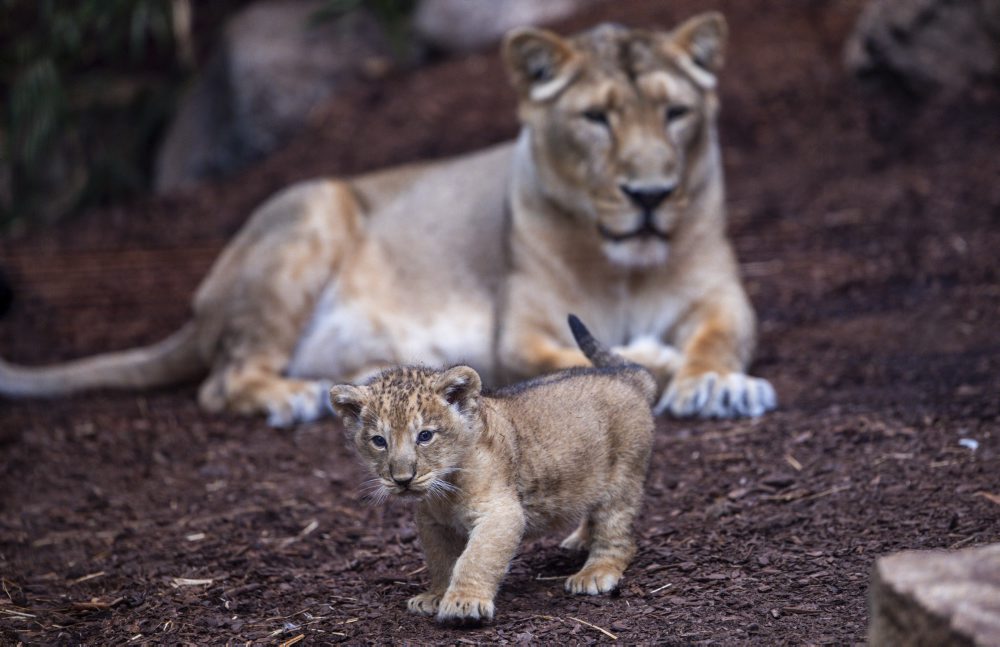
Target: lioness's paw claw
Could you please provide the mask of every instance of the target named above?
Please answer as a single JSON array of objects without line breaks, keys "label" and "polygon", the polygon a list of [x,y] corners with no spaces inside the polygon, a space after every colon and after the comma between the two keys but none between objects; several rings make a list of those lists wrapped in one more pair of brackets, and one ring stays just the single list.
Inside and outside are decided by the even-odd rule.
[{"label": "lioness's paw claw", "polygon": [[777,399],[774,389],[767,380],[733,372],[723,377],[713,371],[701,375],[681,377],[672,382],[655,409],[656,414],[667,412],[678,417],[726,418],[743,417],[756,417],[776,408]]},{"label": "lioness's paw claw", "polygon": [[434,615],[438,611],[442,596],[431,592],[425,592],[410,598],[407,602],[408,611],[420,615]]},{"label": "lioness's paw claw", "polygon": [[437,610],[436,621],[443,623],[468,623],[472,624],[492,620],[494,616],[494,604],[492,599],[477,597],[468,597],[447,593],[441,600]]},{"label": "lioness's paw claw", "polygon": [[566,591],[575,594],[581,594],[596,595],[612,591],[616,588],[621,577],[621,571],[608,566],[585,567],[579,572],[571,576],[566,580],[565,587]]}]

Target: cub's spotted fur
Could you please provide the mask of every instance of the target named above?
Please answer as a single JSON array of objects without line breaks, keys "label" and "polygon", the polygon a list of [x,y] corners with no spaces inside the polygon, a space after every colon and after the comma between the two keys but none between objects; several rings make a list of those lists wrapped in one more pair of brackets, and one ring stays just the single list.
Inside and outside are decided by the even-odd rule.
[{"label": "cub's spotted fur", "polygon": [[431,580],[428,590],[409,599],[408,607],[413,613],[435,615],[439,621],[479,621],[493,618],[496,591],[521,540],[555,527],[576,523],[578,527],[561,545],[590,552],[582,570],[568,578],[564,588],[573,593],[596,594],[614,590],[634,554],[632,523],[639,507],[652,443],[653,420],[650,409],[656,395],[656,382],[644,368],[631,364],[600,346],[577,320],[571,319],[572,331],[597,368],[576,368],[515,385],[490,395],[482,394],[479,374],[467,365],[440,371],[413,367],[388,369],[363,386],[337,385],[330,391],[331,403],[343,418],[358,451],[377,476],[384,493],[416,499],[418,529]]}]

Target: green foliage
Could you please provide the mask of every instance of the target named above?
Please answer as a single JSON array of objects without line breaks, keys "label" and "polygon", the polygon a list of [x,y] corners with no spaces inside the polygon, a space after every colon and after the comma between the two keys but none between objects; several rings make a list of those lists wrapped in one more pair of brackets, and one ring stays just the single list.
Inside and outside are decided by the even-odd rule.
[{"label": "green foliage", "polygon": [[[82,207],[119,201],[149,189],[156,143],[172,112],[187,75],[175,39],[172,9],[176,0],[0,0],[0,230],[10,225],[51,221]],[[333,19],[362,8],[371,12],[383,26],[398,54],[408,49],[410,18],[418,0],[324,0],[315,20]],[[197,11],[219,19],[245,2],[241,0],[213,0],[205,3],[189,2]]]},{"label": "green foliage", "polygon": [[0,142],[4,143],[0,171],[10,176],[0,183],[0,224],[40,218],[52,219],[82,205],[118,200],[146,187],[151,156],[149,146],[171,111],[176,87],[183,73],[174,56],[170,0],[0,0],[0,97]]}]

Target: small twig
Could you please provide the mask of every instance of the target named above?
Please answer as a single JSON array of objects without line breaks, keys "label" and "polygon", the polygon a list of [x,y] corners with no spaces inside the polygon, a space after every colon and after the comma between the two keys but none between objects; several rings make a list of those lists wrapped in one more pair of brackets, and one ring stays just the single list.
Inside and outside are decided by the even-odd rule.
[{"label": "small twig", "polygon": [[800,500],[811,500],[820,498],[841,492],[850,489],[851,485],[843,485],[841,486],[836,486],[827,490],[814,494],[804,497]]},{"label": "small twig", "polygon": [[995,494],[984,491],[979,491],[974,494],[974,496],[982,497],[996,504],[1000,505],[1000,495]]},{"label": "small twig", "polygon": [[978,532],[971,535],[950,545],[949,548],[950,550],[954,550],[974,541],[979,537]]},{"label": "small twig", "polygon": [[536,576],[535,580],[540,581],[559,580],[564,579],[568,576],[543,576],[539,574]]},{"label": "small twig", "polygon": [[803,466],[794,456],[790,454],[786,454],[783,459],[794,469],[798,472],[802,471]]},{"label": "small twig", "polygon": [[12,610],[8,609],[0,609],[0,613],[3,613],[26,618],[34,618],[38,616],[31,614]]},{"label": "small twig", "polygon": [[672,583],[668,583],[650,591],[650,594],[653,594],[672,586]]},{"label": "small twig", "polygon": [[71,605],[73,609],[84,610],[94,610],[96,611],[110,609],[123,601],[125,597],[120,597],[109,602],[105,602],[94,599],[88,602],[75,602]]},{"label": "small twig", "polygon": [[279,647],[290,647],[300,642],[305,639],[305,634],[299,634],[299,635],[286,641],[281,643]]},{"label": "small twig", "polygon": [[606,635],[613,640],[617,640],[618,638],[616,635],[598,626],[591,623],[575,617],[569,617],[570,619],[588,626],[592,628],[597,630]]},{"label": "small twig", "polygon": [[426,564],[425,564],[414,570],[406,573],[407,576],[412,576],[420,573],[426,570],[427,568]]},{"label": "small twig", "polygon": [[103,576],[107,573],[104,571],[101,571],[93,573],[74,579],[67,583],[70,585],[75,585],[89,580],[98,578]]},{"label": "small twig", "polygon": [[[568,619],[590,627],[606,635],[613,640],[619,639],[616,635],[598,626],[584,620],[571,616],[567,616]],[[558,617],[543,615],[534,615],[530,617],[556,621],[563,621],[563,619]]]},{"label": "small twig", "polygon": [[301,539],[315,531],[318,527],[318,522],[314,519],[309,522],[296,536],[286,538],[280,541],[280,547],[284,548],[293,543]]},{"label": "small twig", "polygon": [[182,586],[195,586],[210,585],[215,581],[210,578],[200,579],[188,578],[174,577],[171,582],[171,587],[178,588]]}]

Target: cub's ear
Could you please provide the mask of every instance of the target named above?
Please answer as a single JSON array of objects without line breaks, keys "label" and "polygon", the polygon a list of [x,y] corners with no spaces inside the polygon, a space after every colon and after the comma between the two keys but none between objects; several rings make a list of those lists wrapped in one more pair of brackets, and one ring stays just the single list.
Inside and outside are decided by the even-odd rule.
[{"label": "cub's ear", "polygon": [[724,63],[728,28],[724,16],[716,11],[697,15],[687,20],[667,35],[667,49],[695,82],[706,88],[713,88],[716,84],[716,78]]},{"label": "cub's ear", "polygon": [[450,368],[439,375],[434,383],[434,387],[438,394],[451,405],[456,406],[462,414],[468,413],[476,409],[482,386],[480,377],[476,371],[470,367],[461,365]]},{"label": "cub's ear", "polygon": [[550,31],[532,28],[518,28],[508,32],[503,40],[502,55],[512,84],[522,98],[542,102],[554,98],[572,81],[579,69],[579,56],[570,43]]},{"label": "cub's ear", "polygon": [[364,388],[346,384],[342,385],[336,385],[331,388],[329,396],[331,405],[335,413],[341,418],[345,425],[354,425],[360,422],[361,411],[366,401],[366,396]]}]

